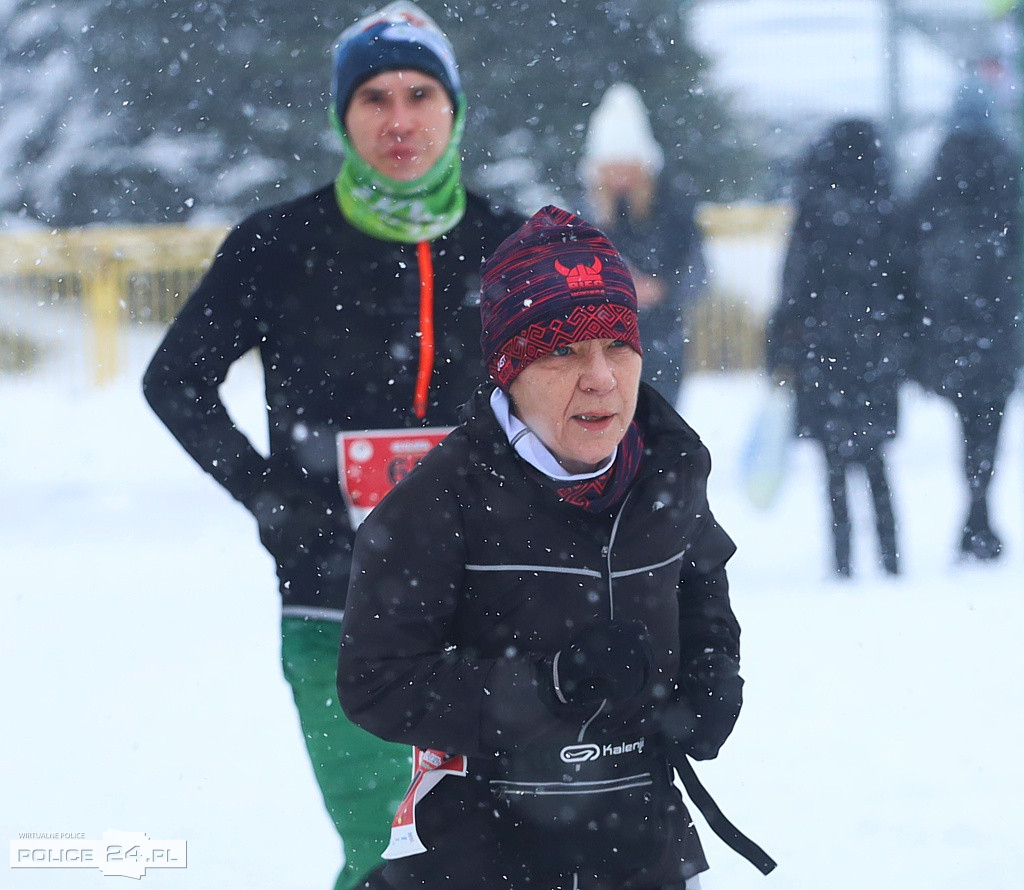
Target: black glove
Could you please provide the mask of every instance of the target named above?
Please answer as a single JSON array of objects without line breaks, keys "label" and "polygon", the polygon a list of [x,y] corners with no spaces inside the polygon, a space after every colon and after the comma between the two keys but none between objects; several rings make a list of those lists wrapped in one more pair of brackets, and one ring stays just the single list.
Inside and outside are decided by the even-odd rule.
[{"label": "black glove", "polygon": [[697,760],[714,759],[732,731],[741,709],[743,680],[740,676],[737,659],[722,653],[712,653],[692,663],[681,675],[675,697],[666,707],[662,715],[661,726],[662,735],[671,743],[677,744],[692,758]]},{"label": "black glove", "polygon": [[546,705],[558,716],[569,716],[596,706],[606,699],[614,704],[623,702],[639,694],[646,687],[652,668],[652,653],[645,625],[637,620],[594,619],[582,625],[568,644],[551,658],[545,659],[539,665],[538,683]]},{"label": "black glove", "polygon": [[279,564],[287,564],[311,552],[322,551],[331,545],[339,526],[337,511],[320,496],[315,487],[303,480],[278,471],[268,470],[258,491],[243,502],[257,520],[261,542]]}]

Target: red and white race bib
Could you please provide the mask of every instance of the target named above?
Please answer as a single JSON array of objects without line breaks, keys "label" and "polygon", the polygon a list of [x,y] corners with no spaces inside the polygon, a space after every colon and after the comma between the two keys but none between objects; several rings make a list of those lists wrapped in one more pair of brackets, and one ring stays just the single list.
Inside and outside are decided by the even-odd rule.
[{"label": "red and white race bib", "polygon": [[425,852],[426,848],[419,837],[416,826],[416,806],[439,781],[449,775],[463,776],[467,774],[466,759],[464,755],[450,755],[442,751],[431,749],[423,750],[413,747],[413,776],[408,790],[393,819],[390,842],[382,855],[383,860],[397,859]]},{"label": "red and white race bib", "polygon": [[[337,433],[337,446],[340,486],[348,508],[353,527],[357,527],[384,496],[399,481],[437,444],[448,435],[452,428],[424,428]],[[389,845],[382,854],[383,859],[395,859],[426,852],[417,832],[415,816],[416,805],[446,775],[466,776],[466,757],[429,749],[423,750],[413,747],[413,779],[394,817]]]},{"label": "red and white race bib", "polygon": [[388,491],[424,457],[428,451],[448,435],[452,428],[436,428],[341,432],[336,436],[340,486],[348,508],[353,527],[357,527]]}]

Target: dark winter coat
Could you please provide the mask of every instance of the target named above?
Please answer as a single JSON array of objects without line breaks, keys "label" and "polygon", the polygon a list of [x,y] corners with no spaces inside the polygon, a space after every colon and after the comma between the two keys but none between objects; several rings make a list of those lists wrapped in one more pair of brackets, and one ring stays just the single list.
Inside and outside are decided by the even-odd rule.
[{"label": "dark winter coat", "polygon": [[672,188],[665,177],[657,185],[650,214],[642,220],[629,214],[627,206],[621,207],[612,219],[600,226],[619,251],[638,272],[656,277],[666,285],[666,296],[659,304],[638,309],[639,325],[644,353],[644,379],[671,401],[676,397],[684,369],[684,351],[690,332],[690,318],[694,307],[707,286],[707,270],[701,235],[695,216],[695,201]]},{"label": "dark winter coat", "polygon": [[[390,862],[385,874],[397,889],[446,887],[651,888],[674,886],[707,866],[655,736],[666,695],[688,665],[714,651],[739,664],[739,628],[729,603],[725,564],[736,548],[710,512],[705,491],[711,460],[699,438],[652,389],[642,385],[637,415],[645,435],[645,454],[638,478],[616,513],[600,516],[564,502],[515,455],[480,390],[471,404],[471,416],[383,500],[359,530],[339,661],[339,700],[351,720],[387,740],[468,755],[468,775],[443,779],[417,807],[417,822],[427,852]],[[535,672],[537,660],[561,649],[579,624],[595,616],[643,620],[653,641],[655,678],[642,695],[617,708],[568,719],[555,718],[542,701]],[[585,863],[575,870],[564,863],[584,850]],[[623,778],[641,781],[642,789],[621,790]],[[598,751],[581,761],[567,752]],[[580,794],[580,788],[603,788],[608,792]]]},{"label": "dark winter coat", "polygon": [[[519,215],[492,210],[481,198],[470,194],[464,219],[432,244],[436,354],[426,418],[418,421],[412,409],[418,354],[419,273],[415,245],[382,241],[360,232],[343,219],[330,185],[298,199],[252,215],[228,234],[211,267],[172,324],[146,372],[143,390],[153,409],[199,465],[260,517],[263,502],[284,503],[286,510],[261,519],[261,538],[276,558],[285,608],[339,609],[343,607],[353,535],[339,487],[335,439],[337,431],[455,425],[458,408],[486,376],[480,354],[479,265],[522,221]],[[251,349],[257,349],[264,373],[269,434],[269,457],[264,457],[233,422],[219,390],[234,362]]]},{"label": "dark winter coat", "polygon": [[908,209],[905,242],[909,293],[914,297],[916,313],[913,374],[924,386],[951,400],[965,398],[983,405],[1002,403],[1013,389],[1022,358],[1017,328],[1020,318],[1018,195],[1018,158],[1007,143],[987,128],[952,132],[941,147],[934,168]]},{"label": "dark winter coat", "polygon": [[897,433],[898,387],[903,377],[910,322],[893,254],[898,230],[885,167],[870,124],[853,122],[838,126],[812,148],[802,172],[796,218],[785,260],[779,301],[767,324],[766,361],[768,372],[790,375],[795,393],[798,434],[822,441],[854,459]]}]

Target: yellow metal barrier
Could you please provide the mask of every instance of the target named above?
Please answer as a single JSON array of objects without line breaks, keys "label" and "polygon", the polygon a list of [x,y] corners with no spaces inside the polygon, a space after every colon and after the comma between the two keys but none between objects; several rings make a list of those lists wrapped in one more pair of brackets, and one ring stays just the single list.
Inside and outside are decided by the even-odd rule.
[{"label": "yellow metal barrier", "polygon": [[777,297],[782,261],[792,219],[792,207],[787,203],[707,204],[698,206],[698,221],[703,233],[709,270],[709,295],[695,310],[691,319],[692,341],[688,347],[687,364],[690,371],[753,370],[763,364],[763,332],[766,317]]},{"label": "yellow metal barrier", "polygon": [[[0,234],[0,304],[17,296],[29,297],[39,304],[80,304],[87,321],[89,375],[95,383],[105,383],[118,375],[122,333],[127,322],[168,324],[207,267],[227,228],[219,226],[151,226],[117,227],[97,226],[45,232],[23,231]],[[761,364],[763,322],[777,288],[778,270],[792,215],[787,204],[704,204],[698,208],[698,220],[705,234],[709,266],[710,294],[694,311],[687,360],[690,369],[709,371],[751,369]],[[0,311],[0,374],[30,362],[33,351],[30,334],[5,329]]]},{"label": "yellow metal barrier", "polygon": [[[119,336],[125,321],[169,322],[209,264],[216,247],[226,234],[226,227],[145,226],[125,227],[97,226],[45,232],[22,231],[0,235],[0,300],[25,295],[40,303],[81,304],[88,327],[90,375],[95,383],[103,383],[115,378],[119,370]],[[16,366],[29,353],[24,346],[25,335],[16,330],[0,341],[0,348],[9,353],[18,347],[5,348],[4,343],[22,343],[19,355],[0,362],[0,368]]]}]

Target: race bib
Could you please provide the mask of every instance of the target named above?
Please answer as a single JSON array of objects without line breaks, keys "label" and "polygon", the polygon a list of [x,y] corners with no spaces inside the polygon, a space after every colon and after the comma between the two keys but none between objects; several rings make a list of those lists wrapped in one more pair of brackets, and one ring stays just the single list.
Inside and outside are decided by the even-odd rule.
[{"label": "race bib", "polygon": [[448,775],[465,776],[467,772],[466,759],[463,755],[450,755],[441,751],[430,749],[423,750],[414,747],[413,770],[412,780],[404,798],[394,817],[389,845],[382,854],[382,858],[387,860],[402,858],[424,852],[426,848],[419,837],[416,826],[416,806],[438,782]]},{"label": "race bib", "polygon": [[336,436],[340,487],[347,506],[353,528],[357,527],[391,488],[406,475],[431,449],[448,435],[452,428],[439,428],[435,428],[340,432]]}]

